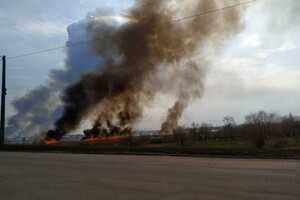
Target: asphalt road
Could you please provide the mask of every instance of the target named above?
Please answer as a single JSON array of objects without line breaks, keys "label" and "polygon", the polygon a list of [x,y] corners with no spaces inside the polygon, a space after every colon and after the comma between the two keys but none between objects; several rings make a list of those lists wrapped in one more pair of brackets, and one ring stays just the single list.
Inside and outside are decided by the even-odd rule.
[{"label": "asphalt road", "polygon": [[212,158],[180,157],[156,156],[97,155],[50,153],[26,153],[0,152],[0,200],[15,200],[19,199],[30,200],[69,199],[92,200],[96,199],[111,200],[119,199],[126,200],[138,200],[151,199],[155,200],[200,199],[235,199],[240,200],[245,199],[300,200],[300,160],[294,160],[230,159]]}]

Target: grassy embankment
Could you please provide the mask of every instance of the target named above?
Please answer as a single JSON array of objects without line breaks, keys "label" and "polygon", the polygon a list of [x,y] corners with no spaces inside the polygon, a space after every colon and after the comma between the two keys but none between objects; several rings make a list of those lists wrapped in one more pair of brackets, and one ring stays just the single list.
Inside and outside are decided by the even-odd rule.
[{"label": "grassy embankment", "polygon": [[253,145],[243,141],[198,141],[183,147],[178,144],[174,143],[150,144],[146,144],[134,146],[104,145],[97,142],[58,142],[57,144],[47,145],[42,144],[26,145],[6,145],[0,149],[6,151],[18,151],[41,152],[52,152],[75,153],[105,154],[128,154],[151,155],[181,155],[223,157],[236,157],[259,158],[291,158],[300,159],[300,142],[297,140],[292,139],[279,142],[274,142],[270,141],[262,148],[258,149],[253,147]]}]

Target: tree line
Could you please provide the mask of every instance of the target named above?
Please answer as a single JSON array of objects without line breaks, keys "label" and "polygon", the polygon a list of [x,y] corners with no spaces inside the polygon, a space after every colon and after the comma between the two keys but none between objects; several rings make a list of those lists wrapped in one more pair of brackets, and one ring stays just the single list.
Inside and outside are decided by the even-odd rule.
[{"label": "tree line", "polygon": [[244,123],[238,124],[235,122],[234,117],[228,115],[223,118],[223,126],[218,127],[214,127],[210,124],[204,122],[201,125],[194,123],[189,127],[179,127],[173,131],[174,140],[182,146],[184,146],[188,143],[196,141],[215,140],[242,140],[250,143],[254,145],[255,147],[260,148],[264,146],[266,142],[271,140],[276,142],[277,146],[281,142],[288,138],[292,138],[299,139],[300,133],[300,121],[299,117],[296,117],[291,114],[287,116],[280,116],[276,113],[263,111],[257,111],[259,112],[247,114],[245,117]]}]

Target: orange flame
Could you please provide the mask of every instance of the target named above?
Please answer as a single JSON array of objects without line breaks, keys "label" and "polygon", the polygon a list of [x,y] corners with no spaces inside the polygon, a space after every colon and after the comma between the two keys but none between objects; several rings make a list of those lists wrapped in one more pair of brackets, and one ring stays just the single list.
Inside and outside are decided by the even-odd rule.
[{"label": "orange flame", "polygon": [[55,139],[45,139],[45,142],[44,140],[45,144],[49,145],[50,144],[55,144],[59,141]]},{"label": "orange flame", "polygon": [[102,141],[111,140],[115,140],[120,139],[126,137],[122,135],[115,135],[113,136],[105,136],[93,138],[87,138],[81,141]]}]

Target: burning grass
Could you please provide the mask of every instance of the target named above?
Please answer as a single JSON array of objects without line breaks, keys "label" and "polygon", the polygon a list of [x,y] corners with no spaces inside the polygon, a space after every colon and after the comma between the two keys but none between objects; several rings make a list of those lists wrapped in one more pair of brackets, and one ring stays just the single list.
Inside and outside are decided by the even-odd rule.
[{"label": "burning grass", "polygon": [[87,138],[82,140],[83,142],[96,141],[103,141],[112,140],[116,140],[121,139],[126,137],[123,135],[114,135],[112,136],[103,136],[99,137]]},{"label": "burning grass", "polygon": [[49,145],[58,143],[58,140],[54,139],[45,139],[44,142],[46,145]]}]

